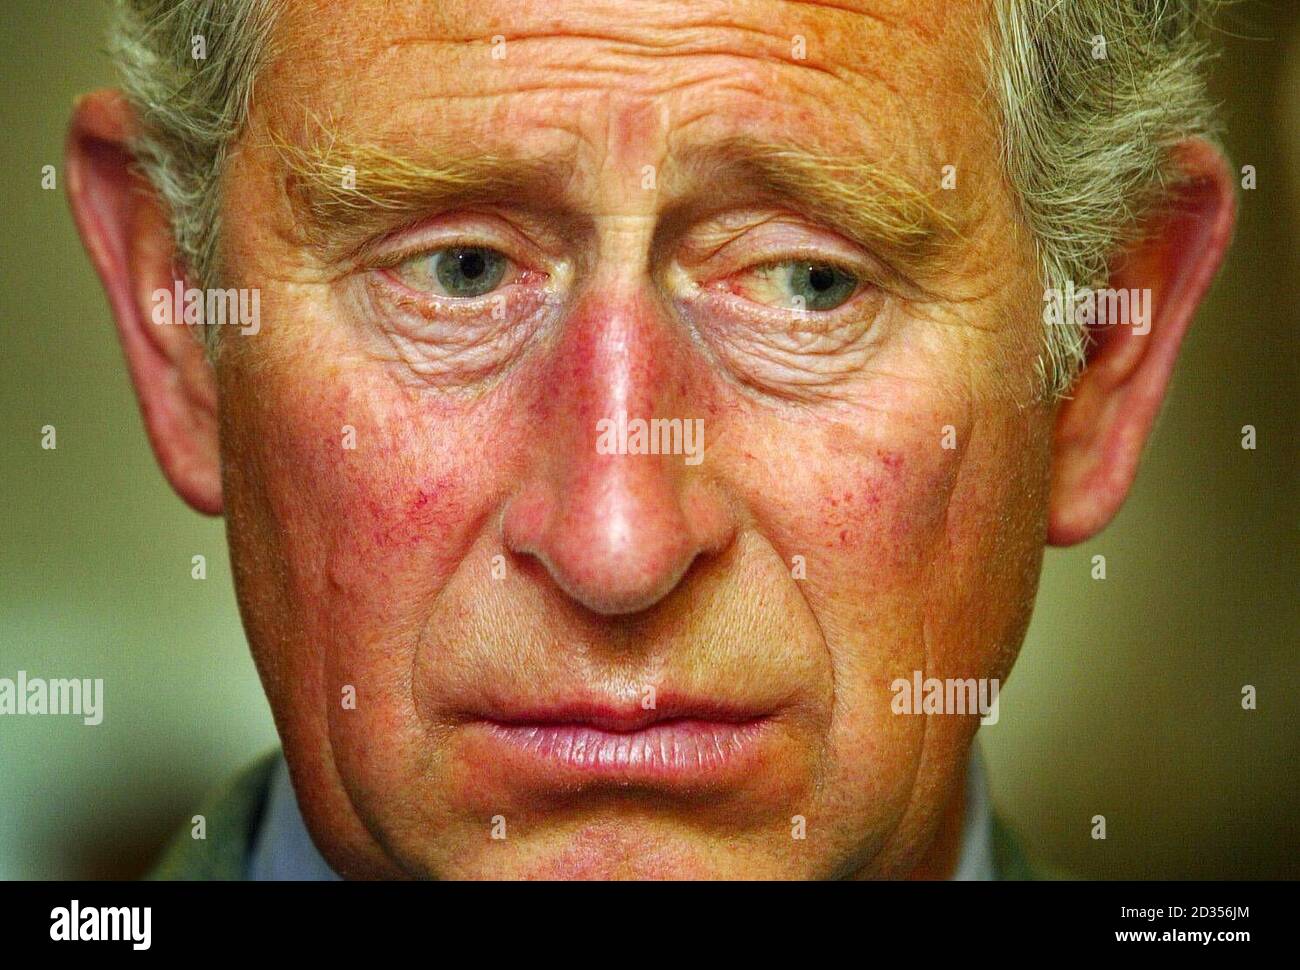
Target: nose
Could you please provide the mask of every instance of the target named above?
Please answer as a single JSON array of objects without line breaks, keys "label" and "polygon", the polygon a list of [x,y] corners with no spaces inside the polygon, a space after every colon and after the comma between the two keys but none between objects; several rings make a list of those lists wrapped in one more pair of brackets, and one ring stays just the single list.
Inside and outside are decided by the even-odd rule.
[{"label": "nose", "polygon": [[589,610],[605,615],[631,614],[652,607],[678,586],[697,560],[721,552],[735,536],[735,524],[721,491],[708,480],[707,429],[699,396],[690,390],[701,384],[690,349],[653,296],[604,290],[586,294],[567,320],[563,336],[549,356],[539,411],[544,417],[521,486],[506,507],[502,521],[504,543],[514,553],[535,558],[563,592]]}]

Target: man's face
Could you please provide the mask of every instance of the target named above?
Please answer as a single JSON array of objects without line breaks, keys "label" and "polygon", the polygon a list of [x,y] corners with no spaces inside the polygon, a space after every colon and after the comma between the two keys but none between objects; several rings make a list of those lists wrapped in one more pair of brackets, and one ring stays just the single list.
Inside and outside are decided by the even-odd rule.
[{"label": "man's face", "polygon": [[[223,285],[261,288],[260,333],[225,332],[219,368],[225,501],[241,608],[312,832],[332,864],[352,875],[773,877],[900,876],[920,864],[959,780],[976,717],[895,715],[890,684],[900,677],[1004,678],[1029,619],[1042,545],[1051,408],[1031,401],[1038,316],[1027,241],[1014,228],[976,58],[981,11],[941,0],[832,6],[783,2],[440,3],[294,3],[277,27],[281,53],[258,81],[252,121],[223,183]],[[322,127],[337,134],[335,162],[355,156],[357,208],[303,205],[314,189],[285,159],[320,149]],[[851,162],[822,172],[854,187],[838,201],[794,170],[781,145]],[[469,171],[486,158],[507,159],[484,180],[447,176],[435,204],[401,192],[402,174]],[[638,454],[634,420],[679,419],[685,454]],[[366,213],[377,158],[405,159],[382,180],[400,202]],[[930,225],[905,204],[909,183],[948,221]]]}]

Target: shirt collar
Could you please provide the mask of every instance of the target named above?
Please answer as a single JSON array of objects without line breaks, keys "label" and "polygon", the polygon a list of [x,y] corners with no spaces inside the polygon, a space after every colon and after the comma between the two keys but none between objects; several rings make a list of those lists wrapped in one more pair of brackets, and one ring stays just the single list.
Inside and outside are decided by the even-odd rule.
[{"label": "shirt collar", "polygon": [[263,817],[249,858],[248,879],[254,881],[337,881],[341,878],[333,871],[314,845],[301,815],[286,763],[282,754],[273,770]]},{"label": "shirt collar", "polygon": [[993,881],[997,879],[993,846],[993,815],[982,754],[977,741],[972,743],[968,760],[962,840],[957,863],[950,881]]}]

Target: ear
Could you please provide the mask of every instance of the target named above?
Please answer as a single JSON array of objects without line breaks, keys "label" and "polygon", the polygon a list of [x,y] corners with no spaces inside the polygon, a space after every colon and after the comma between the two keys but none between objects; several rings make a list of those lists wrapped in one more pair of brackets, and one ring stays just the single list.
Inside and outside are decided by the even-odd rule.
[{"label": "ear", "polygon": [[166,210],[150,184],[136,171],[129,146],[138,126],[133,111],[119,92],[103,90],[82,97],[75,105],[66,146],[66,181],[70,204],[80,234],[107,294],[151,445],[162,470],[177,493],[192,507],[205,514],[220,514],[222,507],[215,375],[195,332],[180,322],[180,308],[176,308],[175,322],[154,323],[155,292],[173,293],[175,282],[175,252]]},{"label": "ear", "polygon": [[1062,403],[1055,425],[1047,539],[1053,545],[1070,545],[1095,535],[1113,519],[1124,501],[1135,478],[1140,456],[1163,400],[1185,334],[1229,244],[1235,218],[1236,197],[1233,177],[1222,154],[1205,140],[1191,139],[1177,146],[1175,158],[1184,177],[1169,202],[1145,220],[1138,241],[1113,265],[1108,285],[1111,290],[1150,291],[1146,305],[1149,330],[1130,313],[1125,321],[1091,327],[1095,343],[1069,400]]}]

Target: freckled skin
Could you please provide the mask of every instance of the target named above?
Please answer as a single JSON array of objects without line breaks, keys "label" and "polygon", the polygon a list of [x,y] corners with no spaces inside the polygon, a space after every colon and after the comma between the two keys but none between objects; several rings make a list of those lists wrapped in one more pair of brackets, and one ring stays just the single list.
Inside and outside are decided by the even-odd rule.
[{"label": "freckled skin", "polygon": [[[294,4],[282,29],[296,39],[259,83],[251,131],[226,183],[222,223],[230,285],[262,287],[263,327],[256,340],[232,340],[220,366],[224,495],[241,610],[313,835],[330,862],[346,875],[433,877],[903,877],[952,864],[934,836],[961,783],[973,718],[892,716],[888,686],[895,677],[1006,677],[1027,623],[1041,557],[1050,409],[996,390],[1032,384],[1032,255],[1015,241],[989,126],[969,62],[982,3],[867,3],[860,12],[787,2],[637,4],[500,2]],[[432,133],[478,140],[564,139],[580,149],[572,179],[589,232],[571,239],[581,282],[511,364],[464,393],[424,385],[380,350],[385,319],[357,312],[341,281],[293,244],[277,161],[256,136],[293,127],[305,110],[414,145]],[[952,305],[890,300],[864,363],[802,401],[787,394],[752,328],[697,315],[695,333],[656,268],[656,233],[668,190],[642,188],[642,166],[669,169],[678,144],[739,131],[798,136],[888,154],[925,184],[948,161],[963,165],[962,190],[984,200],[987,218]],[[704,696],[727,694],[777,703],[779,730],[760,773],[716,798],[617,789],[531,790],[476,757],[454,714],[472,692],[580,684],[631,697],[656,682]],[[620,411],[640,417],[705,418],[705,461],[690,467],[677,456],[598,455],[595,423]],[[819,376],[834,362],[832,353],[800,359],[803,372]],[[488,37],[507,35],[507,58],[491,60]],[[807,38],[807,60],[790,59],[790,37]],[[494,815],[506,816],[508,839],[489,838]],[[807,819],[807,839],[790,838],[792,816]],[[791,578],[792,557],[806,558],[807,579]],[[356,428],[356,450],[341,447],[343,425]],[[344,685],[356,688],[356,710],[339,704]],[[943,426],[955,427],[957,448],[940,447]],[[494,556],[506,557],[506,577],[493,579]]]}]

